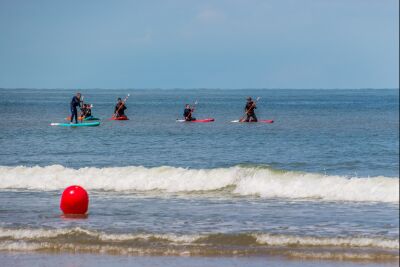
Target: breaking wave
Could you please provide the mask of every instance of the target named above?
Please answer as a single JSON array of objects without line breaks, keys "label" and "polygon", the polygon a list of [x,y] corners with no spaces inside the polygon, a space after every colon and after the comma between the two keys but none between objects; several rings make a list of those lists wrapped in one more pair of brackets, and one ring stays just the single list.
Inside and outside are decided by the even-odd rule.
[{"label": "breaking wave", "polygon": [[245,196],[257,196],[265,198],[314,199],[330,201],[362,201],[385,202],[399,202],[399,179],[388,177],[359,177],[331,176],[320,174],[276,170],[266,167],[254,166],[250,167],[242,166],[237,166],[225,168],[205,169],[189,169],[165,166],[150,168],[138,166],[100,168],[90,167],[76,169],[68,168],[58,165],[42,167],[8,167],[4,166],[0,167],[0,189],[25,189],[49,191],[54,190],[61,190],[70,185],[75,184],[83,186],[88,190],[123,191],[149,191],[160,190],[166,192],[197,192],[221,190],[227,190],[230,194]]}]

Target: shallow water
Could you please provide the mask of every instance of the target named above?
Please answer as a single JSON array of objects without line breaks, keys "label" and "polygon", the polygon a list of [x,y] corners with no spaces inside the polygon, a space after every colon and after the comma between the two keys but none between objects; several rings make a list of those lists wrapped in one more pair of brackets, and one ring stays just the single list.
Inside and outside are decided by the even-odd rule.
[{"label": "shallow water", "polygon": [[99,267],[120,266],[138,266],[142,267],[149,266],[153,267],[158,266],[183,267],[191,266],[196,267],[233,266],[243,267],[274,266],[300,267],[312,267],[316,266],[321,267],[333,267],[337,266],[348,267],[354,267],[397,266],[397,264],[391,263],[340,262],[330,261],[285,260],[279,257],[270,257],[266,258],[260,257],[173,257],[148,257],[144,256],[140,257],[115,256],[99,255],[94,256],[89,254],[64,254],[60,255],[50,254],[25,254],[15,253],[13,254],[0,254],[0,260],[7,266],[27,266],[31,267],[40,266],[58,266],[62,267],[77,266],[75,267],[84,266],[88,267],[93,266]]}]

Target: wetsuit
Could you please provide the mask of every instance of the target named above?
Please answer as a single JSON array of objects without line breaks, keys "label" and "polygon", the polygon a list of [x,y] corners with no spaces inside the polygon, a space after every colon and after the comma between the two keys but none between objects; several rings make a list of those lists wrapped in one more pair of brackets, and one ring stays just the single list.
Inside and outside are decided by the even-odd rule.
[{"label": "wetsuit", "polygon": [[[114,113],[115,113],[117,117],[125,117],[124,110],[126,110],[127,109],[125,105],[123,104],[125,103],[117,103],[117,105],[115,107]],[[119,106],[124,105],[121,107]]]},{"label": "wetsuit", "polygon": [[75,95],[72,99],[70,104],[71,116],[70,122],[72,122],[75,117],[75,123],[78,123],[78,114],[77,109],[78,105],[80,108],[80,99],[76,96]]},{"label": "wetsuit", "polygon": [[91,116],[91,109],[87,107],[83,108],[81,108],[81,113],[83,118],[86,118]]},{"label": "wetsuit", "polygon": [[249,101],[246,105],[245,107],[246,117],[245,122],[257,122],[257,118],[254,111],[257,107],[256,107],[254,102],[253,101]]},{"label": "wetsuit", "polygon": [[185,108],[184,111],[183,115],[186,121],[191,121],[196,120],[196,119],[192,117],[192,112],[193,110],[189,108]]},{"label": "wetsuit", "polygon": [[91,114],[91,108],[87,108],[86,111],[85,116],[84,114],[85,118],[93,116]]},{"label": "wetsuit", "polygon": [[87,110],[87,108],[86,107],[82,107],[81,110],[81,117],[84,118],[86,114]]}]

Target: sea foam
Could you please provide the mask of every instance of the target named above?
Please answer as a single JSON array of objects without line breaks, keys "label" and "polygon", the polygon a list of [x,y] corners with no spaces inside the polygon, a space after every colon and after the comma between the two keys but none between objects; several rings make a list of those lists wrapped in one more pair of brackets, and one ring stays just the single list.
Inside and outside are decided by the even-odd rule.
[{"label": "sea foam", "polygon": [[102,168],[88,167],[77,169],[68,168],[58,165],[42,167],[26,167],[22,166],[16,167],[0,167],[0,189],[21,189],[51,191],[56,190],[61,190],[70,185],[75,184],[80,185],[88,190],[123,191],[147,191],[158,190],[166,192],[187,192],[212,191],[226,189],[232,194],[246,196],[257,196],[265,198],[313,199],[331,201],[363,201],[386,202],[399,202],[399,179],[390,177],[347,177],[289,171],[280,171],[265,167],[233,166],[235,167],[208,169],[189,169],[165,166],[161,167],[148,168],[137,166]]},{"label": "sea foam", "polygon": [[[291,247],[318,247],[375,248],[399,250],[399,240],[379,237],[359,237],[355,236],[341,237],[326,237],[308,236],[262,233],[249,233],[231,234],[213,233],[205,234],[181,235],[169,233],[122,233],[116,234],[80,228],[80,227],[71,228],[49,229],[40,228],[34,229],[9,229],[0,227],[0,244],[6,244],[9,242],[20,241],[40,243],[45,242],[59,243],[61,239],[65,243],[70,242],[78,244],[81,243],[95,245],[119,244],[142,245],[146,242],[162,244],[185,245],[195,244],[200,245],[237,245],[241,244],[254,245],[276,246],[280,247],[284,246]],[[245,244],[242,240],[246,240]]]}]

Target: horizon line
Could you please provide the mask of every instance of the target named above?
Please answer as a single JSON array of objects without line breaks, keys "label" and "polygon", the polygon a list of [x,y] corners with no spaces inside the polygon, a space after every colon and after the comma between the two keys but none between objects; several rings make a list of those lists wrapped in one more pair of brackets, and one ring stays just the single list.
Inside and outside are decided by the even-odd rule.
[{"label": "horizon line", "polygon": [[387,88],[389,87],[375,88],[367,88],[369,87],[361,88],[205,88],[201,87],[195,88],[94,88],[36,88],[18,87],[12,88],[0,87],[0,90],[399,90],[399,87],[395,87]]}]

